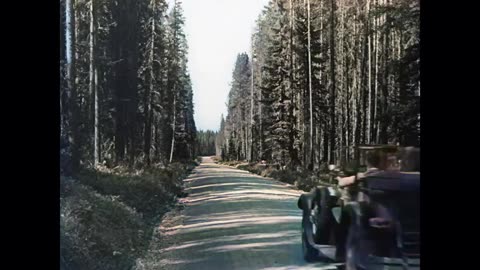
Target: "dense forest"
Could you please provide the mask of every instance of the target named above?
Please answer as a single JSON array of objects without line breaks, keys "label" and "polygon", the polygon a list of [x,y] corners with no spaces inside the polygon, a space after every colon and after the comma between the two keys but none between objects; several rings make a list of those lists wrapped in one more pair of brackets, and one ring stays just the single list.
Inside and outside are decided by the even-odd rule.
[{"label": "dense forest", "polygon": [[[199,156],[221,156],[222,163],[291,184],[302,190],[309,190],[320,183],[331,183],[333,179],[324,169],[328,163],[343,166],[344,172],[354,157],[354,146],[361,144],[394,144],[404,146],[420,146],[420,1],[414,0],[270,0],[257,19],[251,39],[251,51],[237,54],[226,106],[229,113],[220,117],[219,131],[197,130],[194,118],[193,89],[189,72],[184,12],[180,0],[60,0],[60,86],[60,269],[157,269],[166,263],[179,264],[187,261],[159,259],[164,253],[163,244],[180,243],[185,237],[164,241],[164,236],[177,237],[176,228],[163,233],[162,220],[170,210],[172,228],[182,227],[180,218],[195,218],[180,214],[183,208],[213,201],[221,208],[207,207],[194,223],[211,215],[227,221],[238,215],[252,215],[253,203],[245,198],[253,194],[255,203],[268,206],[269,195],[262,201],[248,188],[276,191],[279,185],[269,185],[267,180],[254,178],[225,166],[208,163],[197,167],[194,178],[184,181],[197,165],[193,160]],[[188,241],[209,242],[196,228]],[[267,215],[268,222],[245,222],[230,228],[270,224],[273,219]],[[218,244],[225,239],[237,239],[241,230],[229,236],[222,229]],[[192,180],[198,181],[195,189],[186,189]],[[289,213],[288,204],[274,203]],[[219,189],[216,182],[228,182]],[[182,245],[181,252],[190,244]]]},{"label": "dense forest", "polygon": [[216,155],[216,137],[218,133],[219,132],[209,130],[205,131],[201,130],[197,132],[197,136],[196,134],[197,142],[196,150],[197,155],[202,156],[212,156]]},{"label": "dense forest", "polygon": [[60,0],[60,140],[60,269],[132,269],[149,248],[149,244],[160,219],[183,193],[183,180],[193,168],[196,155],[196,128],[193,116],[193,94],[191,81],[187,68],[187,45],[181,1],[171,1],[170,7],[165,0]]},{"label": "dense forest", "polygon": [[184,18],[180,1],[174,1],[170,9],[165,0],[119,1],[97,0],[60,0],[60,31],[61,62],[60,67],[61,149],[68,157],[68,164],[62,164],[62,169],[69,172],[76,172],[81,167],[95,167],[100,163],[108,166],[125,165],[131,167],[144,167],[153,164],[168,164],[174,161],[192,160],[196,154],[196,130],[193,114],[193,93],[189,74],[187,70],[187,44],[184,32]]},{"label": "dense forest", "polygon": [[239,54],[234,68],[228,102],[228,115],[221,119],[221,127],[217,141],[217,150],[225,160],[264,160],[292,168],[316,169],[322,164],[346,164],[354,157],[353,146],[360,144],[397,144],[405,146],[419,146],[420,114],[419,104],[420,88],[420,55],[419,24],[420,4],[418,0],[364,0],[360,1],[310,0],[271,0],[257,20],[250,56],[245,53]]}]

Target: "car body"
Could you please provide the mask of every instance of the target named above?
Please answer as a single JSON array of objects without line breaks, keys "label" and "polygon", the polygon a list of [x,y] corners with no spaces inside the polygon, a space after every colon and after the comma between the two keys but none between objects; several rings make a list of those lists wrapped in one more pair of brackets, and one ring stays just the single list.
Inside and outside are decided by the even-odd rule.
[{"label": "car body", "polygon": [[[308,261],[321,260],[331,262],[344,262],[347,269],[420,269],[420,228],[419,224],[420,178],[420,171],[384,170],[378,173],[366,177],[345,189],[337,187],[315,187],[309,192],[301,195],[298,201],[298,207],[303,210],[302,227],[302,245],[304,258]],[[404,150],[392,151],[393,146],[361,146],[356,149],[360,151],[378,150],[390,153],[400,153]],[[362,159],[361,154],[357,154],[358,160]],[[362,166],[359,160],[357,168]],[[419,166],[409,166],[415,169]]]}]

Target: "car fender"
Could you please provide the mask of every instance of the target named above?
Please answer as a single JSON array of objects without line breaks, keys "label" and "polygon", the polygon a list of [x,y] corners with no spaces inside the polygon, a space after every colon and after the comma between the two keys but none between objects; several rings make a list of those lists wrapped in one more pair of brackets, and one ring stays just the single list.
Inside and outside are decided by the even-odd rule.
[{"label": "car fender", "polygon": [[310,192],[302,194],[301,195],[298,200],[297,204],[298,208],[303,210],[312,209],[315,196],[316,196],[316,189],[318,188],[315,188],[310,191]]}]

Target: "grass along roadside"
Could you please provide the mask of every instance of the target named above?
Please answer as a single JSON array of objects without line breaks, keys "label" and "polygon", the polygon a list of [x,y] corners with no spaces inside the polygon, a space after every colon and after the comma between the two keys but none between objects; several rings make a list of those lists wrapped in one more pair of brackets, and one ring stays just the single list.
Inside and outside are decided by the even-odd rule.
[{"label": "grass along roadside", "polygon": [[231,164],[235,164],[236,168],[250,172],[261,176],[266,177],[272,178],[281,182],[293,185],[297,188],[304,191],[310,191],[314,187],[318,186],[322,186],[335,185],[331,180],[331,176],[326,169],[322,170],[314,171],[303,170],[297,171],[286,169],[281,170],[274,167],[256,163],[241,164],[245,162],[236,162],[236,163],[232,161]]},{"label": "grass along roadside", "polygon": [[194,167],[194,163],[190,164],[174,163],[163,169],[155,168],[139,171],[129,171],[123,168],[119,168],[111,170],[103,168],[97,171],[85,170],[79,174],[76,180],[61,177],[60,215],[61,263],[63,269],[106,269],[131,269],[138,258],[142,257],[147,249],[155,227],[166,212],[170,210],[177,198],[183,196],[183,180]]}]

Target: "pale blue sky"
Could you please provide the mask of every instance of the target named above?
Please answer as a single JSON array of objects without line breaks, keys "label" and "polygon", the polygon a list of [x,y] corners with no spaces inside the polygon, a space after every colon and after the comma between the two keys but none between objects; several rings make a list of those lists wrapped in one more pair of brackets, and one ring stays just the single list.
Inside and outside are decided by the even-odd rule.
[{"label": "pale blue sky", "polygon": [[255,21],[269,0],[182,0],[185,19],[185,30],[189,47],[189,69],[192,81],[194,94],[195,114],[196,125],[198,130],[202,129],[219,130],[221,114],[227,115],[226,103],[235,61],[238,53],[247,52],[250,56],[250,45],[251,35],[255,26]]}]

